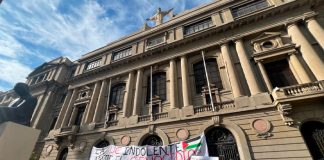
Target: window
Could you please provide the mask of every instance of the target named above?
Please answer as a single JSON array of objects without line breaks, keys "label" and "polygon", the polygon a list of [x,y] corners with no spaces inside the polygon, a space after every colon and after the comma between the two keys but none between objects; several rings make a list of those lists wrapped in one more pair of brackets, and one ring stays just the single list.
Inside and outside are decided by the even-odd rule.
[{"label": "window", "polygon": [[74,124],[75,125],[79,126],[81,124],[82,120],[85,110],[86,106],[84,105],[80,106],[77,106],[77,111],[78,109],[77,114]]},{"label": "window", "polygon": [[289,65],[286,59],[282,59],[284,60],[281,60],[264,64],[265,69],[272,85],[274,87],[281,87],[293,85],[297,84],[297,81],[294,76],[292,72],[289,67]]},{"label": "window", "polygon": [[[164,72],[159,72],[161,73],[157,73],[153,74],[152,85],[152,94],[154,98],[157,98],[163,101],[166,100],[166,73]],[[150,97],[151,93],[150,87],[151,89],[150,82],[150,77],[148,78],[147,95],[147,103],[150,102],[151,96]]]},{"label": "window", "polygon": [[117,120],[116,119],[116,113],[109,113],[108,123],[109,122]]},{"label": "window", "polygon": [[148,48],[156,46],[165,42],[165,36],[158,36],[160,37],[156,37],[148,40],[147,42],[147,46]]},{"label": "window", "polygon": [[251,3],[241,6],[238,7],[233,9],[232,10],[233,17],[238,17],[246,15],[257,11],[268,7],[269,6],[269,2],[268,4],[267,0],[257,0],[259,1],[255,1]]},{"label": "window", "polygon": [[207,18],[209,19],[206,19],[197,23],[190,25],[185,27],[184,30],[185,35],[187,35],[203,30],[208,28],[212,26],[213,24],[212,20],[210,19],[212,18]]},{"label": "window", "polygon": [[114,61],[127,57],[131,55],[132,53],[132,48],[131,47],[117,52],[115,52],[113,54],[113,59],[112,57],[113,61]]},{"label": "window", "polygon": [[[207,59],[206,61],[205,59],[207,71],[208,71],[208,76],[211,84],[215,85],[215,87],[221,89],[223,88],[217,63],[216,64],[216,59]],[[196,91],[196,93],[201,93],[203,87],[207,86],[207,80],[204,67],[203,61],[201,61],[193,65],[195,81]]]},{"label": "window", "polygon": [[58,117],[56,117],[58,116],[54,117],[49,130],[55,129],[54,128],[57,121]]},{"label": "window", "polygon": [[163,143],[160,137],[156,135],[152,135],[148,137],[143,140],[142,145],[143,146],[147,145],[156,146],[162,146],[163,144]]},{"label": "window", "polygon": [[101,62],[101,59],[97,60],[96,60],[88,63],[86,69],[87,70],[89,70],[99,67]]},{"label": "window", "polygon": [[109,106],[113,106],[114,105],[120,107],[118,108],[122,108],[124,99],[125,85],[125,83],[119,83],[121,84],[114,85],[111,90],[109,105]]}]

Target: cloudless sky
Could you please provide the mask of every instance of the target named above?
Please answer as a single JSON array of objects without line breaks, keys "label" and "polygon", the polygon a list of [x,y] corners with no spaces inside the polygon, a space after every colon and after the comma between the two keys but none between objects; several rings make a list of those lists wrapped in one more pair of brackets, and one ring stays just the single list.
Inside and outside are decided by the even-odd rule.
[{"label": "cloudless sky", "polygon": [[33,69],[47,61],[49,61],[60,56],[65,56],[69,58],[73,61],[78,59],[82,55],[105,45],[112,41],[137,31],[143,26],[145,19],[155,14],[158,7],[160,7],[164,10],[174,8],[174,13],[177,14],[189,9],[214,1],[215,0],[4,0],[0,6],[0,91],[5,91],[11,89],[16,82],[24,82],[26,77]]}]

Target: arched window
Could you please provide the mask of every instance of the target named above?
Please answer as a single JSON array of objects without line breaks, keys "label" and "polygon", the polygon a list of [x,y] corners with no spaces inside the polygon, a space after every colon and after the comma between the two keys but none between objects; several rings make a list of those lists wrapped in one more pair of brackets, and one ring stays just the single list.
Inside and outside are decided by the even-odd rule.
[{"label": "arched window", "polygon": [[[223,88],[217,63],[216,64],[216,59],[212,58],[213,59],[209,59],[205,60],[208,73],[209,80],[211,84],[214,84],[216,88],[222,89]],[[204,67],[203,61],[199,61],[201,62],[198,62],[193,65],[195,81],[196,91],[196,93],[201,93],[203,87],[207,86],[207,80]]]},{"label": "arched window", "polygon": [[109,146],[109,142],[107,140],[103,140],[101,141],[94,146],[97,148],[103,148]]},{"label": "arched window", "polygon": [[125,83],[119,83],[121,84],[114,85],[111,90],[109,105],[109,106],[113,106],[114,105],[120,107],[118,108],[122,108],[124,99]]},{"label": "arched window", "polygon": [[[152,85],[152,93],[153,97],[158,97],[158,99],[163,101],[166,100],[166,73],[164,72],[159,72],[161,73],[157,73],[153,74]],[[147,102],[150,102],[151,97],[150,96],[151,93],[150,88],[151,88],[150,83],[151,81],[149,76],[148,78],[147,95]]]},{"label": "arched window", "polygon": [[67,160],[68,150],[68,148],[64,148],[61,152],[58,160]]},{"label": "arched window", "polygon": [[151,135],[147,137],[143,140],[142,145],[143,146],[147,145],[156,146],[162,146],[163,144],[163,143],[160,137],[156,135]]},{"label": "arched window", "polygon": [[307,121],[309,122],[305,122],[301,127],[301,132],[307,146],[313,158],[314,159],[318,160],[320,159],[324,159],[324,123],[323,123],[316,121]]},{"label": "arched window", "polygon": [[235,139],[232,133],[228,130],[224,128],[220,127],[216,127],[208,131],[206,134],[207,145],[208,145],[209,156],[219,157],[220,160],[240,160],[239,155]]}]

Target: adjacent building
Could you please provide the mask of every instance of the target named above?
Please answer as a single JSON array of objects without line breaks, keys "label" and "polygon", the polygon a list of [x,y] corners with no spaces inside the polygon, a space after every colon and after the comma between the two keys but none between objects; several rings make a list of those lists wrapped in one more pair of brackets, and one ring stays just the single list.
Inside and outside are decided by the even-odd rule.
[{"label": "adjacent building", "polygon": [[[43,65],[30,74],[27,81],[40,102],[33,117],[33,126],[44,130],[36,149],[42,159],[89,159],[92,147],[104,147],[110,144],[119,145],[164,145],[194,137],[203,133],[206,135],[210,156],[219,156],[221,160],[234,159],[248,160],[253,159],[324,159],[324,71],[324,2],[320,0],[219,0],[173,16],[171,10],[164,12],[159,10],[153,19],[157,25],[153,27],[145,26],[141,31],[137,32],[84,55],[74,63],[65,58],[59,58]],[[164,16],[170,16],[170,20],[162,24]],[[2,103],[8,102],[8,96],[3,96]]]}]

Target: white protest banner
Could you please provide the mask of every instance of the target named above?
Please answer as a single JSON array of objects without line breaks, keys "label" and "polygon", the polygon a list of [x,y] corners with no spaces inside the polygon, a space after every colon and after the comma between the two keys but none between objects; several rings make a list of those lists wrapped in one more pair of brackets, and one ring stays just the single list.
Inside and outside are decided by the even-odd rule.
[{"label": "white protest banner", "polygon": [[172,144],[164,146],[119,146],[109,145],[108,147],[100,148],[93,147],[90,158],[90,160],[190,160],[192,156],[208,156],[208,150],[205,137],[206,136],[202,135],[195,138],[184,141],[182,141]]}]

